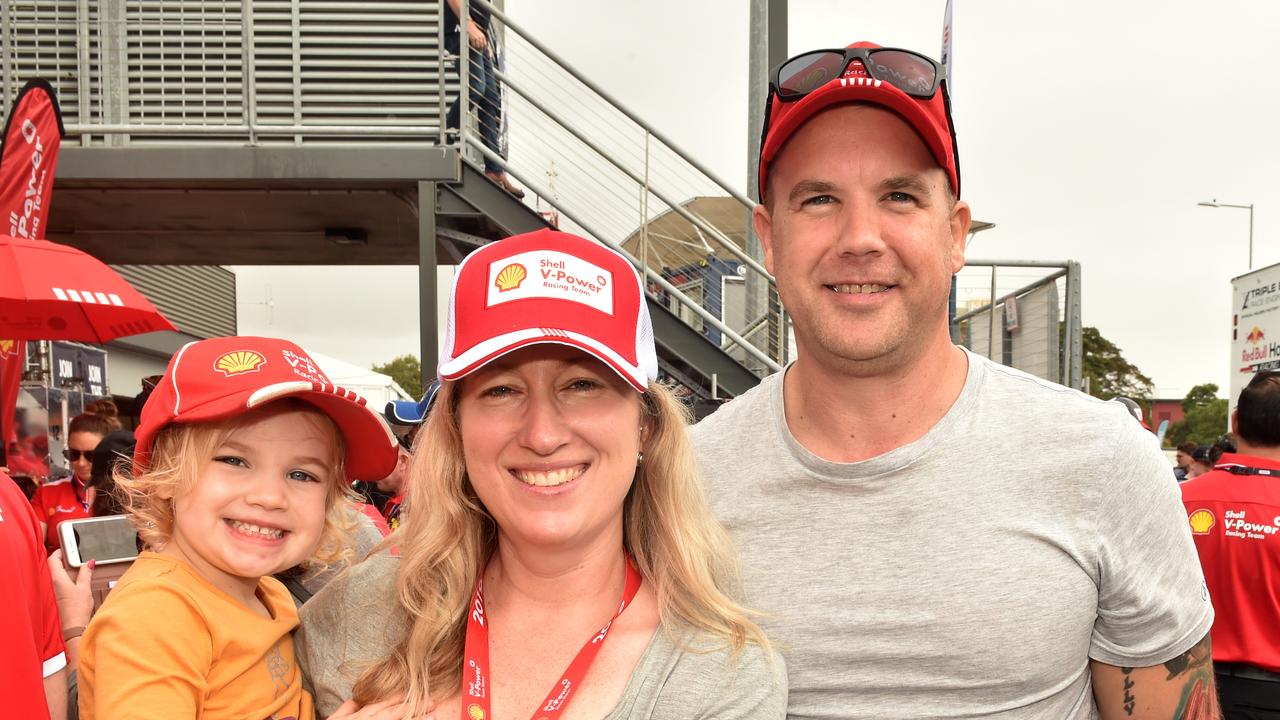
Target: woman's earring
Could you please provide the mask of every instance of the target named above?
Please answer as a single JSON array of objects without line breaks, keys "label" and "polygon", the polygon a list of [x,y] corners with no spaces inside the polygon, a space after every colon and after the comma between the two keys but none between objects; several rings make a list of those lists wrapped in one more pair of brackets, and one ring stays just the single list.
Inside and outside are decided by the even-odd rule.
[{"label": "woman's earring", "polygon": [[643,463],[644,455],[643,451],[639,451],[637,455],[637,465],[639,465]]}]

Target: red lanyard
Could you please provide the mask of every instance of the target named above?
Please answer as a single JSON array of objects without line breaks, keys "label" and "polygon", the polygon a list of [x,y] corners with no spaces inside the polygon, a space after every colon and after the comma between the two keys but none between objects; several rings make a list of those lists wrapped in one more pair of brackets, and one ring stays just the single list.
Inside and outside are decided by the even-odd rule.
[{"label": "red lanyard", "polygon": [[[464,651],[464,674],[462,684],[461,720],[491,720],[488,645],[488,625],[484,607],[482,579],[478,579],[473,596],[472,607],[468,620]],[[533,716],[539,720],[556,720],[562,713],[602,646],[613,623],[633,600],[642,583],[642,577],[632,564],[629,557],[624,555],[626,562],[626,578],[623,596],[617,612],[609,622],[583,646]]]}]

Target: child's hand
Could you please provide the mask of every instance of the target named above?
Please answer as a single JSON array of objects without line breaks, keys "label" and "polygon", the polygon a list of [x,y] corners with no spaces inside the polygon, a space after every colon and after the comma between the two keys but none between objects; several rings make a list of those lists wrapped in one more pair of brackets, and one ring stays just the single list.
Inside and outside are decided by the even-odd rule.
[{"label": "child's hand", "polygon": [[434,711],[434,703],[430,703],[421,715],[409,715],[405,704],[403,695],[397,695],[387,700],[360,707],[354,699],[348,700],[333,713],[328,720],[435,720]]},{"label": "child's hand", "polygon": [[92,615],[94,602],[92,597],[91,582],[95,562],[91,560],[79,569],[76,580],[71,579],[63,563],[62,557],[63,551],[58,548],[47,559],[60,619],[63,628],[78,626],[82,627],[87,626]]}]

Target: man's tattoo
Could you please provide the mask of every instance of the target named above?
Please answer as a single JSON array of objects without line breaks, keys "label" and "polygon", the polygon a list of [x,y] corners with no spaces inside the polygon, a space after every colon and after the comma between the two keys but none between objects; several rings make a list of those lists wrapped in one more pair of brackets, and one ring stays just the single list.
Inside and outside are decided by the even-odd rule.
[{"label": "man's tattoo", "polygon": [[1207,635],[1199,643],[1182,655],[1176,657],[1163,663],[1168,673],[1167,680],[1172,680],[1185,673],[1189,670],[1195,670],[1211,664],[1211,652],[1210,639]]},{"label": "man's tattoo", "polygon": [[1184,679],[1184,684],[1179,704],[1174,715],[1174,720],[1219,720],[1221,714],[1212,667],[1210,638],[1207,634],[1204,639],[1186,653],[1163,664],[1169,672],[1167,680]]},{"label": "man's tattoo", "polygon": [[1127,716],[1132,716],[1136,705],[1136,699],[1132,692],[1135,684],[1133,680],[1130,676],[1134,668],[1130,667],[1121,668],[1124,675],[1124,689],[1123,706]]}]

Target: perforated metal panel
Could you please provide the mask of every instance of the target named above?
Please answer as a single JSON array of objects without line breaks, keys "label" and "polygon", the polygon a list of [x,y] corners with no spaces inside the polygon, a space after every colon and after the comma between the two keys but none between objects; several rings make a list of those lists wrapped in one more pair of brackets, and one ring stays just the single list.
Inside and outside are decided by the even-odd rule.
[{"label": "perforated metal panel", "polygon": [[277,143],[346,142],[361,138],[385,141],[433,142],[445,108],[442,86],[451,100],[458,81],[441,56],[439,33],[442,0],[79,0],[6,0],[0,4],[0,63],[6,107],[24,80],[39,76],[51,80],[58,90],[71,135],[114,134],[114,142]]}]

